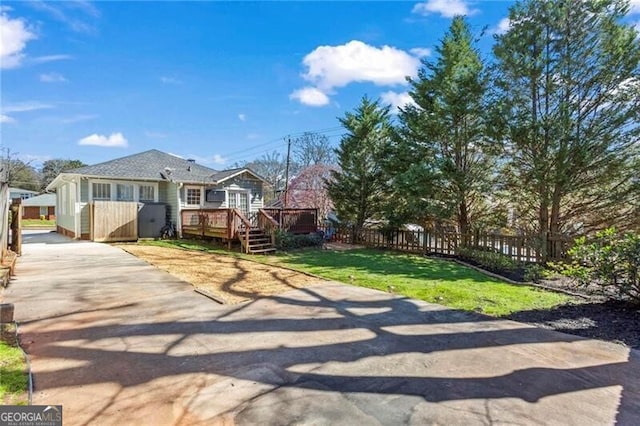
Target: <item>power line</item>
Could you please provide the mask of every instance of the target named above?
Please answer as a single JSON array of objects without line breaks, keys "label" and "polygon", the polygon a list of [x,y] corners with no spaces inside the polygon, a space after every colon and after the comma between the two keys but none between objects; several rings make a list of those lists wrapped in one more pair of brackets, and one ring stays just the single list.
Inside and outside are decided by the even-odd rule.
[{"label": "power line", "polygon": [[[255,156],[269,152],[276,146],[282,143],[283,139],[297,136],[301,136],[307,133],[321,134],[330,139],[343,135],[345,133],[329,134],[344,129],[341,125],[333,127],[315,130],[308,130],[290,134],[291,135],[284,136],[256,145],[237,151],[232,152],[228,154],[222,154],[228,161],[237,161],[249,155]],[[267,149],[260,149],[260,148],[270,147]]]}]

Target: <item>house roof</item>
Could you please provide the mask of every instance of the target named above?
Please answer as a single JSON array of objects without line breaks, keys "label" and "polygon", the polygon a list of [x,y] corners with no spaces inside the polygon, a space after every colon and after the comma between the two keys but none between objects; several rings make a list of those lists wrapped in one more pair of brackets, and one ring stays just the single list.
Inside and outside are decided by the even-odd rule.
[{"label": "house roof", "polygon": [[67,173],[98,177],[107,177],[124,179],[159,180],[168,180],[190,182],[213,181],[212,176],[218,171],[176,156],[153,149],[144,152],[104,162],[67,171]]},{"label": "house roof", "polygon": [[205,183],[216,184],[245,172],[249,173],[264,182],[264,178],[247,168],[242,168],[218,171],[191,161],[152,148],[152,150],[147,151],[97,164],[70,170],[57,176],[48,186],[47,190],[55,189],[64,183],[66,176],[78,175],[86,177],[157,181],[172,181],[184,183]]},{"label": "house roof", "polygon": [[23,200],[21,204],[24,206],[56,206],[56,194],[48,193],[47,194],[43,194],[36,196]]},{"label": "house roof", "polygon": [[9,187],[9,192],[12,193],[21,193],[38,194],[38,191],[35,191],[21,188],[13,187]]},{"label": "house roof", "polygon": [[242,168],[237,168],[216,172],[213,176],[214,180],[219,183],[231,178],[239,175],[246,172],[252,175],[259,180],[263,181],[264,183],[268,183],[265,178],[264,178],[249,168],[244,167]]}]

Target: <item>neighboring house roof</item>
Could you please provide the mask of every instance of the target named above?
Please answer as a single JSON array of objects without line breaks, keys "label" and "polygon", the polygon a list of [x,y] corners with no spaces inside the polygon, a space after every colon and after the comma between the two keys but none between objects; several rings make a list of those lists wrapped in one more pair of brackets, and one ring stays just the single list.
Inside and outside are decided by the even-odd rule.
[{"label": "neighboring house roof", "polygon": [[56,194],[42,194],[40,195],[23,200],[21,204],[24,206],[56,206]]},{"label": "neighboring house roof", "polygon": [[9,187],[9,192],[12,193],[23,193],[34,194],[38,194],[38,191],[35,191],[21,188],[13,187]]},{"label": "neighboring house roof", "polygon": [[70,170],[60,174],[48,185],[47,190],[55,189],[64,183],[64,176],[77,175],[85,177],[156,181],[172,181],[184,183],[205,183],[216,184],[245,172],[249,173],[264,182],[264,179],[248,168],[244,168],[221,171],[217,171],[208,167],[200,165],[191,160],[187,160],[158,150],[154,149],[140,153],[131,155],[101,163]]}]

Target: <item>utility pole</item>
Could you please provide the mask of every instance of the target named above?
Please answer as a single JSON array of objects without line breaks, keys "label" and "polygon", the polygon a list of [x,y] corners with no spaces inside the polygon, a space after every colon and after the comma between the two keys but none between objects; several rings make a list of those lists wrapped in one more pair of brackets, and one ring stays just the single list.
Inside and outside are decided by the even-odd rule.
[{"label": "utility pole", "polygon": [[289,176],[290,160],[291,140],[290,135],[287,139],[288,144],[287,153],[286,165],[285,178],[285,187],[284,202],[283,204],[284,208],[287,208],[288,202],[288,194]]}]

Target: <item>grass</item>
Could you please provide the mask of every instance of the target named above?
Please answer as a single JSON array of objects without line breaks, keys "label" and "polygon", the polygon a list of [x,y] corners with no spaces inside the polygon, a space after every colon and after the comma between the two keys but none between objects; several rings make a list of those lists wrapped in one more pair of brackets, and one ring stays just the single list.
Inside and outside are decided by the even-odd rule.
[{"label": "grass", "polygon": [[236,252],[230,252],[214,245],[188,240],[148,241],[148,244],[228,255],[289,268],[317,275],[332,280],[384,291],[392,291],[398,294],[459,309],[480,312],[496,316],[508,315],[515,312],[536,309],[547,309],[570,302],[574,299],[564,294],[547,291],[531,286],[509,284],[448,260],[422,257],[413,255],[368,249],[362,249],[345,251],[309,250],[280,254],[276,256],[251,256]]},{"label": "grass", "polygon": [[26,405],[28,402],[28,379],[26,362],[22,352],[15,340],[15,331],[11,330],[6,325],[0,336],[0,405]]},{"label": "grass", "polygon": [[24,219],[21,221],[23,227],[46,226],[49,227],[55,226],[55,220],[51,220],[31,219]]}]

